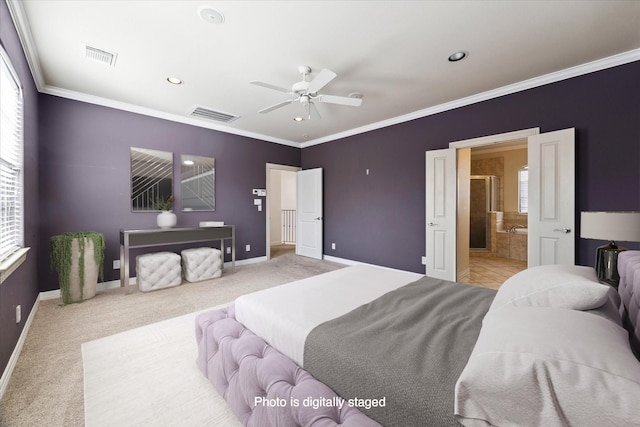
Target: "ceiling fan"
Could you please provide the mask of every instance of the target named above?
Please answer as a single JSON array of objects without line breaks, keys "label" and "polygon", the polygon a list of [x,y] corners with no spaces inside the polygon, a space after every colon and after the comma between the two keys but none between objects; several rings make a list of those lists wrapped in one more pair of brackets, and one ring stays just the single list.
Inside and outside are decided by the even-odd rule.
[{"label": "ceiling fan", "polygon": [[311,72],[311,68],[305,65],[298,67],[298,71],[302,74],[302,81],[293,84],[290,90],[289,89],[258,81],[252,81],[249,83],[288,94],[292,97],[259,111],[259,113],[267,113],[293,103],[298,102],[302,105],[309,119],[320,119],[321,117],[313,102],[319,102],[351,106],[360,106],[362,103],[362,94],[353,94],[348,97],[318,94],[320,90],[337,76],[335,72],[323,68],[313,80],[307,82],[307,77]]}]

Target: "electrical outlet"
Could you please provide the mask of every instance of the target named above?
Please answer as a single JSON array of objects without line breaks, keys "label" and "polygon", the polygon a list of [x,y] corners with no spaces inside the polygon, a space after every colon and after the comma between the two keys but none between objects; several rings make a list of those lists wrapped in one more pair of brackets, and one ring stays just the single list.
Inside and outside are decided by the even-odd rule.
[{"label": "electrical outlet", "polygon": [[422,256],[421,260],[423,265],[426,265],[427,263],[426,256]]},{"label": "electrical outlet", "polygon": [[227,247],[226,248],[226,254],[231,254],[231,247],[229,246]]},{"label": "electrical outlet", "polygon": [[21,321],[21,305],[17,305],[16,308],[15,314],[16,318],[16,324],[19,324]]},{"label": "electrical outlet", "polygon": [[113,260],[113,269],[116,270],[120,269],[120,260]]},{"label": "electrical outlet", "polygon": [[248,243],[246,246],[246,252],[249,252],[251,249],[250,245]]},{"label": "electrical outlet", "polygon": [[334,250],[336,249],[336,244],[334,243],[331,244],[331,249]]}]

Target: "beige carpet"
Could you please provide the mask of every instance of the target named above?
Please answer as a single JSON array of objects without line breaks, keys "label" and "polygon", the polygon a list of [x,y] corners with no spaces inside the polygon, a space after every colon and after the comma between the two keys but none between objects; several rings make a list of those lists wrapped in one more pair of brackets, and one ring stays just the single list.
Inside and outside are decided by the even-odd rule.
[{"label": "beige carpet", "polygon": [[83,370],[81,348],[83,343],[229,302],[243,294],[334,270],[344,266],[335,263],[310,259],[289,254],[266,262],[236,267],[235,275],[226,269],[221,278],[148,293],[136,292],[126,296],[119,288],[100,292],[94,298],[79,304],[60,306],[59,299],[41,302],[10,381],[0,404],[0,427],[48,426],[84,426]]},{"label": "beige carpet", "polygon": [[84,372],[85,421],[86,427],[129,426],[241,426],[223,399],[214,389],[195,364],[197,346],[194,336],[195,313],[189,314],[82,344]]}]

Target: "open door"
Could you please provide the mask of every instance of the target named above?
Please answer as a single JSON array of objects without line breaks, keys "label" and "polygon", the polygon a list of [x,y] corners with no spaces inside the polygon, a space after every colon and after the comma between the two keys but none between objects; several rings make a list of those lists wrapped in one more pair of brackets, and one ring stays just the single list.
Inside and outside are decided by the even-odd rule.
[{"label": "open door", "polygon": [[528,214],[528,267],[550,264],[559,264],[574,265],[575,259],[575,128],[561,130],[528,137],[529,187],[529,202],[530,210]]},{"label": "open door", "polygon": [[425,260],[426,264],[425,275],[432,277],[452,281],[456,281],[456,220],[457,196],[456,185],[457,181],[456,168],[456,149],[451,148],[440,150],[434,150],[426,152],[426,249]]},{"label": "open door", "polygon": [[323,254],[323,203],[322,168],[297,171],[297,231],[296,254],[322,260]]}]

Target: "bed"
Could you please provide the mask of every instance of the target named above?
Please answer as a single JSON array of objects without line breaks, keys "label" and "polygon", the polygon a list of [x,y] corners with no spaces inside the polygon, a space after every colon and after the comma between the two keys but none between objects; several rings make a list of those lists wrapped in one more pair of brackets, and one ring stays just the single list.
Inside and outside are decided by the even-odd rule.
[{"label": "bed", "polygon": [[506,281],[497,293],[491,290],[370,266],[354,266],[244,296],[228,307],[199,315],[196,320],[197,365],[246,426],[306,426],[519,425],[632,425],[640,420],[640,410],[633,397],[640,396],[640,366],[636,357],[640,324],[640,250],[621,253],[618,266],[621,278],[619,292],[599,283],[592,268],[575,266],[547,266],[528,269]]}]

